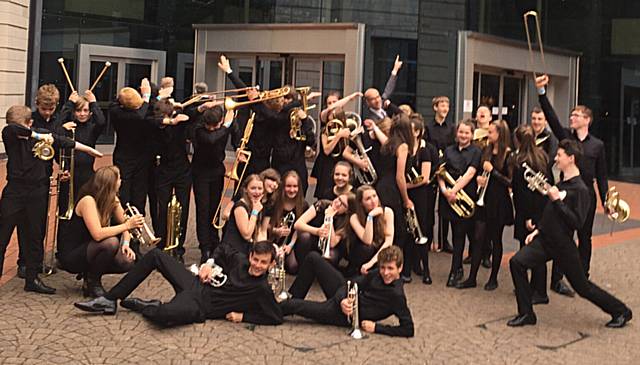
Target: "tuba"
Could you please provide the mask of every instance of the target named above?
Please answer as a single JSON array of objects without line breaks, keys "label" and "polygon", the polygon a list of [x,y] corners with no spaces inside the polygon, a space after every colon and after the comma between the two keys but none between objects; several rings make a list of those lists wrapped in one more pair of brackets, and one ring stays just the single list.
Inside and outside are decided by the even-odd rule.
[{"label": "tuba", "polygon": [[[212,221],[212,225],[217,229],[222,229],[226,222],[222,217],[222,210],[223,200],[231,186],[232,181],[236,182],[236,186],[234,192],[234,196],[240,187],[244,175],[249,163],[252,153],[253,152],[247,150],[246,147],[252,132],[255,113],[252,112],[245,127],[243,136],[240,145],[236,151],[236,157],[230,171],[225,174],[227,180],[224,186],[219,203]],[[238,173],[239,165],[242,161],[244,164],[240,173]]]},{"label": "tuba", "polygon": [[305,113],[309,110],[315,108],[315,104],[310,107],[309,108],[308,103],[307,96],[310,91],[310,87],[295,88],[301,95],[302,107],[300,108],[295,108],[291,109],[289,116],[290,122],[290,138],[294,140],[301,141],[306,141],[306,137],[302,131],[302,121],[297,114],[299,110],[303,110]]},{"label": "tuba", "polygon": [[[475,212],[475,203],[464,190],[460,190],[456,195],[456,201],[453,203],[449,203],[449,204],[456,214],[462,218],[468,218],[472,217]],[[442,164],[435,173],[435,175],[443,179],[446,186],[450,188],[455,185],[456,181],[447,171],[444,164]]]},{"label": "tuba", "polygon": [[178,247],[180,242],[181,228],[181,224],[182,208],[181,204],[177,199],[174,191],[170,201],[167,208],[167,224],[166,241],[164,251],[169,251],[173,252],[174,249]]},{"label": "tuba", "polygon": [[[142,228],[135,228],[130,231],[131,236],[138,241],[141,245],[146,246],[154,246],[162,239],[155,236],[145,221]],[[140,214],[139,210],[134,206],[127,202],[126,207],[124,213],[126,220],[136,215]]]},{"label": "tuba", "polygon": [[351,285],[351,281],[347,281],[347,298],[352,302],[352,306],[353,310],[351,315],[349,319],[352,324],[352,328],[350,331],[350,336],[355,339],[362,339],[365,337],[360,328],[359,317],[358,286],[357,282]]}]

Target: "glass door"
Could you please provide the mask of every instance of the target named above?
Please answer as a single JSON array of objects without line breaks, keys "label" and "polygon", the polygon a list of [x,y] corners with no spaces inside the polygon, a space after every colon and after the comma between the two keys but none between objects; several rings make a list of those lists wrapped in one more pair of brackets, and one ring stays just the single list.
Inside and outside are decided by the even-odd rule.
[{"label": "glass door", "polygon": [[621,127],[621,174],[626,175],[636,174],[640,172],[640,87],[632,86],[624,86],[624,96],[623,115]]},{"label": "glass door", "polygon": [[511,72],[493,72],[475,71],[473,87],[474,93],[473,103],[476,110],[479,105],[484,105],[488,106],[492,113],[493,120],[503,119],[508,122],[510,129],[513,130],[519,125],[522,108],[524,76],[520,75],[515,75]]}]

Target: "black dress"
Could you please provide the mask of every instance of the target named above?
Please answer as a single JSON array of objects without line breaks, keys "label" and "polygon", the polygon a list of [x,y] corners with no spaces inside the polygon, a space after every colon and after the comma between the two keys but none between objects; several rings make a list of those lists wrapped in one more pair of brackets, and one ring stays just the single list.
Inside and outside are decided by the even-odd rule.
[{"label": "black dress", "polygon": [[497,155],[492,155],[490,163],[494,166],[490,176],[484,200],[484,212],[486,223],[494,225],[509,226],[514,224],[513,207],[509,192],[509,188],[511,184],[511,180],[510,176],[511,162],[508,156],[503,163],[502,169],[498,170],[497,165]]},{"label": "black dress", "polygon": [[[378,175],[378,181],[375,188],[380,200],[381,206],[391,208],[394,214],[394,231],[393,244],[403,248],[408,240],[408,236],[402,198],[396,181],[397,159],[395,154],[380,153],[377,167]],[[410,258],[405,258],[406,263]]]},{"label": "black dress", "polygon": [[[239,200],[234,203],[228,220],[225,226],[224,234],[222,239],[222,243],[231,247],[237,251],[246,255],[248,255],[251,246],[251,242],[247,240],[242,236],[236,223],[235,214],[236,209],[245,209],[250,219],[251,209],[243,200]],[[260,220],[258,219],[258,225]]]},{"label": "black dress", "polygon": [[88,271],[89,265],[87,258],[87,250],[89,243],[93,239],[87,228],[82,217],[74,213],[70,221],[60,220],[57,250],[56,257],[62,269],[71,273],[80,273]]},{"label": "black dress", "polygon": [[526,220],[531,219],[534,225],[539,221],[547,199],[542,195],[527,188],[528,184],[524,178],[524,169],[514,161],[512,184],[513,198],[513,204],[515,209],[514,228],[514,237],[522,243],[530,232],[526,229]]},{"label": "black dress", "polygon": [[323,139],[319,137],[319,153],[315,161],[311,174],[311,176],[316,178],[316,187],[314,193],[314,197],[318,199],[322,199],[322,197],[326,196],[333,186],[333,178],[332,173],[336,163],[342,159],[341,156],[336,157],[324,153]]},{"label": "black dress", "polygon": [[[306,232],[302,232],[298,231],[298,235],[294,250],[297,262],[301,265],[304,261],[306,257],[310,252],[315,251],[320,252],[318,245],[319,237]],[[323,199],[316,202],[312,205],[315,211],[315,217],[307,224],[313,227],[320,227],[324,224],[325,210],[331,205],[332,201]],[[343,240],[330,250],[331,262],[336,268],[340,260],[345,254],[345,250],[344,237]],[[347,214],[335,215],[334,218],[333,225],[336,230],[346,225]]]}]

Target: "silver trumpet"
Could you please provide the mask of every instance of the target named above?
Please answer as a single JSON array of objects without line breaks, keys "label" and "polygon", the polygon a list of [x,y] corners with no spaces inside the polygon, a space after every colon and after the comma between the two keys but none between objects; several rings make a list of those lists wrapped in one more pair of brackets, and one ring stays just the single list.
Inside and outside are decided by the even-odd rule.
[{"label": "silver trumpet", "polygon": [[351,286],[351,281],[347,281],[347,299],[351,300],[352,306],[352,315],[348,318],[352,324],[352,328],[350,331],[350,336],[355,339],[362,339],[365,337],[360,327],[358,301],[358,284],[354,282]]},{"label": "silver trumpet", "polygon": [[[142,228],[135,228],[130,231],[131,236],[138,241],[141,245],[146,246],[152,246],[157,244],[162,239],[155,236],[145,221]],[[130,203],[126,203],[126,206],[124,214],[126,219],[132,218],[134,216],[140,214],[139,210],[134,206],[130,205]]]},{"label": "silver trumpet", "polygon": [[428,242],[428,238],[422,233],[420,225],[416,212],[414,208],[409,208],[405,210],[405,218],[407,222],[407,229],[409,233],[415,237],[415,244],[422,245],[426,244]]},{"label": "silver trumpet", "polygon": [[329,232],[326,237],[321,237],[318,242],[318,246],[323,258],[328,259],[330,258],[331,241],[333,233],[333,216],[325,216],[323,223],[323,226],[328,226]]},{"label": "silver trumpet", "polygon": [[285,255],[278,255],[276,265],[270,270],[269,275],[269,282],[271,283],[271,287],[278,302],[286,300],[290,298],[290,294],[287,292],[286,285]]},{"label": "silver trumpet", "polygon": [[484,199],[487,188],[489,184],[490,174],[490,172],[484,171],[483,170],[482,177],[486,178],[484,186],[480,187],[478,187],[479,198],[476,203],[476,205],[481,207],[484,206]]},{"label": "silver trumpet", "polygon": [[524,161],[521,166],[525,169],[523,175],[528,184],[528,188],[533,191],[537,191],[543,195],[547,195],[550,186],[546,177],[543,172],[537,172],[533,169]]},{"label": "silver trumpet", "polygon": [[[204,265],[210,266],[212,269],[212,273],[209,280],[208,279],[208,284],[214,287],[220,287],[226,283],[227,279],[227,275],[223,272],[223,268],[215,263],[214,258],[209,258]],[[199,268],[196,264],[192,264],[189,268],[190,272],[197,276],[199,275]]]}]

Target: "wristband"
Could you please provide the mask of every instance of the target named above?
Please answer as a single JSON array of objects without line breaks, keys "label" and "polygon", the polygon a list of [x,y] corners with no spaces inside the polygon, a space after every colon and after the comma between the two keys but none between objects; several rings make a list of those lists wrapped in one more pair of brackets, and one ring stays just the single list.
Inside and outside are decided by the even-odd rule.
[{"label": "wristband", "polygon": [[229,128],[231,125],[233,121],[232,119],[231,121],[225,122],[223,124],[225,128]]},{"label": "wristband", "polygon": [[43,139],[42,134],[36,132],[32,132],[32,137],[37,140],[39,141]]},{"label": "wristband", "polygon": [[131,242],[127,240],[123,240],[121,244],[121,246],[126,246],[128,247],[130,243]]},{"label": "wristband", "polygon": [[539,88],[537,89],[538,95],[545,95],[546,93],[546,88],[544,87]]},{"label": "wristband", "polygon": [[228,71],[224,71],[228,74],[231,74],[233,71],[230,67]]},{"label": "wristband", "polygon": [[255,209],[254,208],[251,212],[252,217],[253,216],[257,216],[256,217],[259,215],[259,211]]},{"label": "wristband", "polygon": [[372,221],[373,221],[374,217],[370,214],[368,214],[367,217],[367,222]]}]

